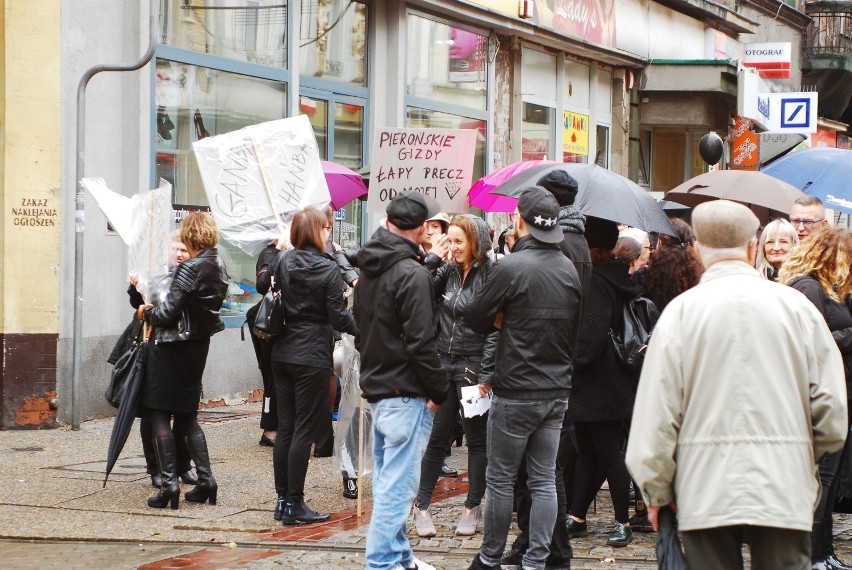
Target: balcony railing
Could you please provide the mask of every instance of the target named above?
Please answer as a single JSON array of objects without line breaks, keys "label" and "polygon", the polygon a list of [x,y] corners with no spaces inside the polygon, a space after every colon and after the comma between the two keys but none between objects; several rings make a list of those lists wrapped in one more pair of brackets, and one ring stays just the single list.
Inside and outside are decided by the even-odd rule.
[{"label": "balcony railing", "polygon": [[839,1],[826,1],[806,2],[805,12],[814,20],[808,29],[805,51],[809,54],[852,54],[852,1],[841,0]]}]

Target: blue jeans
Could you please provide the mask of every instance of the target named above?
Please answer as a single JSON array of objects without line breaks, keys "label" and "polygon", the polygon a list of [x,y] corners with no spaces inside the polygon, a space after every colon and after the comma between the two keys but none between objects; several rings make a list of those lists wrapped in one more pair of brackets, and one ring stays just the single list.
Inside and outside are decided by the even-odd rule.
[{"label": "blue jeans", "polygon": [[372,570],[387,570],[399,565],[407,569],[413,563],[413,553],[406,535],[406,520],[418,488],[422,458],[431,432],[434,414],[426,408],[426,400],[422,398],[399,397],[384,399],[372,405],[374,459],[373,482],[373,507],[366,545],[366,568]]},{"label": "blue jeans", "polygon": [[479,557],[488,565],[497,565],[502,557],[512,516],[514,486],[521,460],[527,456],[527,482],[531,497],[529,532],[529,547],[523,558],[523,568],[544,570],[557,514],[555,479],[556,458],[562,424],[568,405],[568,399],[530,400],[513,400],[494,396],[488,418],[488,465],[486,473],[487,495],[485,510],[485,531]]}]

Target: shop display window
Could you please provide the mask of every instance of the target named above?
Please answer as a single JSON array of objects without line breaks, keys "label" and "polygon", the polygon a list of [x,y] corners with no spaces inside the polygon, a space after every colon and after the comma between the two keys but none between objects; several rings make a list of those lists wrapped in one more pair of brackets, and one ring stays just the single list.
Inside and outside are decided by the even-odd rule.
[{"label": "shop display window", "polygon": [[302,0],[299,49],[300,75],[339,81],[359,85],[366,85],[367,66],[367,5],[348,0]]}]

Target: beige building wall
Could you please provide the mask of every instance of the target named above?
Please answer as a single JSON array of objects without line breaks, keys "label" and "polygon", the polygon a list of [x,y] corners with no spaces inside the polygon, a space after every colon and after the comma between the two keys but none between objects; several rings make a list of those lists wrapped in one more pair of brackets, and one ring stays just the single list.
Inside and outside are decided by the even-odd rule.
[{"label": "beige building wall", "polygon": [[3,352],[0,373],[0,395],[3,404],[0,427],[41,427],[52,423],[56,414],[50,407],[56,395],[56,343],[58,332],[60,237],[60,6],[59,0],[26,1],[0,0],[2,22],[0,64],[0,186],[3,213],[0,217],[0,346]]}]

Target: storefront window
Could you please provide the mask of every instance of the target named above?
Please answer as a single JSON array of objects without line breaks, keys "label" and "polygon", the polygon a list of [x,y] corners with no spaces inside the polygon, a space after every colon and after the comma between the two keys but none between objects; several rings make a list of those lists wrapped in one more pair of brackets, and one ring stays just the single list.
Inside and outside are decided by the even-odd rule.
[{"label": "storefront window", "polygon": [[302,0],[301,7],[300,47],[299,51],[300,63],[300,75],[340,81],[366,86],[367,23],[367,9],[366,5],[348,0]]},{"label": "storefront window", "polygon": [[475,153],[472,180],[476,180],[484,175],[485,159],[486,121],[425,109],[409,107],[407,111],[407,119],[406,126],[416,128],[474,129],[478,131]]},{"label": "storefront window", "polygon": [[601,125],[597,125],[596,130],[596,142],[597,146],[596,153],[596,164],[604,168],[608,168],[609,164],[609,127]]},{"label": "storefront window", "polygon": [[524,102],[523,107],[522,138],[522,160],[545,160],[553,157],[552,145],[554,109],[544,106]]},{"label": "storefront window", "polygon": [[364,120],[364,107],[360,105],[339,102],[335,104],[334,125],[334,162],[340,164],[356,171],[363,167],[363,142]]},{"label": "storefront window", "polygon": [[[157,63],[155,104],[156,110],[156,175],[171,182],[173,189],[173,199],[176,209],[185,211],[207,206],[208,202],[191,145],[195,141],[255,124],[285,117],[287,84],[281,82],[240,75],[203,67],[159,59]],[[219,249],[232,281],[228,298],[223,308],[223,315],[243,314],[259,297],[249,292],[254,289],[255,259],[227,242],[220,242]]]},{"label": "storefront window", "polygon": [[161,0],[160,7],[161,44],[173,47],[225,57],[234,60],[281,68],[287,68],[287,3],[282,0]]},{"label": "storefront window", "polygon": [[483,110],[487,109],[487,56],[488,36],[412,14],[408,16],[407,95]]},{"label": "storefront window", "polygon": [[324,100],[303,96],[300,99],[300,113],[308,117],[314,132],[317,141],[320,157],[324,160],[328,160],[328,102]]}]

